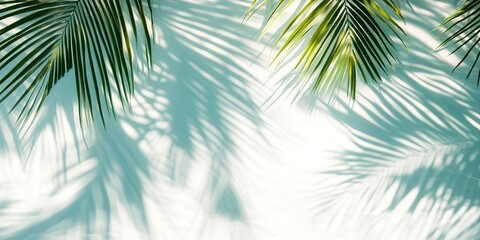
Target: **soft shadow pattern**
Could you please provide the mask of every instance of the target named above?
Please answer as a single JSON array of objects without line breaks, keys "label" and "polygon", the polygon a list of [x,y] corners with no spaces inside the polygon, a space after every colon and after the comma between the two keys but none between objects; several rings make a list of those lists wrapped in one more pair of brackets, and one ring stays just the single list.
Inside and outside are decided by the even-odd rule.
[{"label": "soft shadow pattern", "polygon": [[22,146],[17,136],[17,130],[15,127],[14,122],[7,114],[7,110],[2,106],[0,106],[0,124],[1,128],[0,135],[0,212],[8,208],[11,202],[9,196],[19,188],[19,184],[23,179],[21,168],[22,164],[21,160],[22,154]]},{"label": "soft shadow pattern", "polygon": [[[480,90],[473,85],[461,81],[463,78],[451,74],[452,67],[442,57],[442,53],[433,54],[435,41],[428,34],[442,19],[445,14],[441,9],[437,9],[427,18],[421,18],[410,10],[406,15],[407,23],[413,26],[407,43],[411,52],[403,55],[391,82],[385,83],[381,88],[365,94],[352,106],[340,100],[337,106],[316,102],[318,107],[330,113],[334,119],[343,123],[348,133],[354,136],[352,147],[334,155],[341,160],[336,169],[322,174],[344,178],[338,185],[318,188],[317,196],[324,196],[318,205],[320,212],[333,211],[335,216],[332,221],[346,225],[353,224],[361,224],[364,238],[370,239],[374,236],[384,239],[394,236],[406,239],[476,239],[480,231],[480,120]],[[434,11],[421,1],[410,1],[415,11]],[[395,218],[395,213],[408,212],[408,218],[402,219]]]},{"label": "soft shadow pattern", "polygon": [[[19,151],[20,147],[20,144],[17,135],[17,131],[15,126],[15,122],[8,116],[8,111],[2,106],[0,106],[0,123],[3,126],[0,132],[0,153],[13,148]],[[10,146],[11,143],[12,145],[12,139],[13,141],[14,146]]]},{"label": "soft shadow pattern", "polygon": [[[257,52],[246,44],[251,40],[240,34],[253,34],[256,30],[240,24],[249,1],[157,1],[155,12],[157,40],[153,56],[153,68],[148,74],[140,67],[137,72],[135,95],[132,99],[131,113],[117,116],[117,121],[108,120],[106,129],[88,129],[82,133],[76,120],[76,105],[74,80],[63,79],[48,98],[39,116],[29,129],[22,129],[22,142],[28,155],[26,172],[44,176],[45,188],[32,196],[41,196],[38,204],[32,205],[28,198],[12,199],[0,219],[20,219],[4,226],[0,224],[0,239],[59,239],[82,236],[86,239],[122,239],[118,221],[122,224],[136,223],[137,237],[149,240],[153,223],[147,220],[150,214],[146,210],[146,201],[162,204],[161,200],[163,184],[172,183],[176,187],[203,189],[198,200],[199,212],[206,212],[207,218],[198,213],[201,222],[214,217],[242,224],[248,219],[238,187],[239,183],[232,175],[234,165],[239,164],[237,150],[239,144],[257,149],[259,145],[251,139],[252,132],[260,135],[261,120],[255,103],[250,95],[255,82],[247,66],[256,61]],[[204,170],[207,179],[198,179],[190,173]],[[169,181],[162,180],[162,174],[169,176]],[[120,216],[121,211],[129,214]],[[69,89],[61,92],[57,89]]]},{"label": "soft shadow pattern", "polygon": [[[402,18],[389,8],[393,6],[381,1],[374,2],[378,8],[363,8],[371,3],[357,5],[352,2],[346,10],[330,11],[330,9],[343,9],[342,5],[334,4],[330,7],[318,6],[314,3],[309,5],[304,1],[285,1],[276,11],[281,12],[274,15],[281,15],[283,11],[289,12],[284,17],[278,16],[278,18],[295,19],[296,23],[291,26],[284,23],[281,27],[273,21],[273,27],[277,28],[275,40],[287,25],[291,28],[277,44],[282,49],[274,61],[278,64],[275,76],[274,90],[266,104],[271,105],[280,100],[286,98],[294,103],[314,94],[329,101],[350,96],[350,100],[355,98],[356,89],[365,87],[365,85],[379,82],[391,73],[391,63],[395,63],[398,53],[405,50],[402,42],[405,38],[400,27],[398,28],[390,20]],[[317,17],[308,18],[301,15],[311,14],[326,17],[321,23],[324,28],[316,29],[317,25],[309,26],[308,20],[315,22]],[[351,42],[345,41],[341,44],[339,38],[345,35],[343,31],[353,31],[355,36]],[[404,1],[394,1],[398,8],[403,8],[408,4]],[[393,19],[388,20],[377,18],[381,16],[380,10]],[[279,1],[268,1],[267,5],[276,5]],[[332,31],[323,32],[319,29],[331,29]],[[302,18],[304,21],[305,29],[301,26]],[[343,48],[348,45],[355,49]],[[304,11],[303,6],[307,6],[308,11]],[[355,61],[344,60],[356,58]],[[270,16],[268,10],[266,16]]]},{"label": "soft shadow pattern", "polygon": [[[22,152],[28,153],[23,159],[25,174],[32,178],[30,184],[19,186],[20,190],[14,196],[5,196],[6,205],[0,209],[0,239],[102,239],[119,238],[118,221],[126,218],[121,216],[121,212],[126,212],[142,239],[148,239],[149,231],[144,203],[146,196],[144,184],[150,182],[150,160],[146,158],[138,147],[138,142],[130,138],[120,126],[111,118],[106,129],[100,128],[82,132],[79,127],[79,123],[75,121],[76,100],[74,96],[75,86],[69,75],[57,86],[64,91],[54,91],[48,98],[36,121],[22,128],[14,126],[21,135]],[[41,181],[42,185],[35,187],[35,181]]]},{"label": "soft shadow pattern", "polygon": [[209,169],[206,191],[211,193],[215,202],[219,205],[210,210],[217,214],[224,215],[233,220],[244,221],[246,216],[242,207],[241,201],[230,178],[232,161],[238,160],[237,149],[238,140],[256,149],[256,142],[247,139],[247,132],[259,132],[262,121],[258,115],[257,107],[250,94],[252,86],[248,84],[256,82],[246,66],[256,61],[256,51],[246,44],[250,39],[241,36],[241,34],[252,34],[256,31],[240,24],[247,5],[245,1],[184,1],[162,1],[160,5],[157,34],[159,44],[154,54],[155,64],[148,83],[140,83],[135,97],[141,105],[133,106],[133,119],[142,119],[142,123],[130,126],[139,134],[149,135],[158,134],[168,136],[168,143],[160,148],[156,145],[159,140],[148,143],[154,152],[167,151],[165,172],[173,181],[181,186],[191,184],[190,172],[195,165],[207,165]]}]

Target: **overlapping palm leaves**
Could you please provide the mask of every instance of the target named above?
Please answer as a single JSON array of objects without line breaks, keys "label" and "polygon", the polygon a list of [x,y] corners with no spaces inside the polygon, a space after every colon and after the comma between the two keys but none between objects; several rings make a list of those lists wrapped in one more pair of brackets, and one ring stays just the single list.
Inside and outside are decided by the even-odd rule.
[{"label": "overlapping palm leaves", "polygon": [[[296,67],[300,69],[304,74],[314,76],[316,79],[311,89],[316,90],[330,92],[337,87],[341,87],[345,79],[348,81],[348,93],[351,98],[355,98],[357,80],[362,78],[364,82],[380,82],[382,74],[387,74],[395,59],[396,44],[394,38],[398,39],[402,42],[401,37],[405,34],[402,29],[390,15],[403,19],[402,15],[396,3],[391,0],[374,1],[370,0],[323,0],[321,1],[308,1],[302,7],[299,12],[293,15],[279,37],[277,43],[285,39],[276,58],[300,44],[308,35],[307,41]],[[290,5],[298,1],[290,0],[288,1],[278,1],[274,3],[274,11],[268,16],[268,21],[274,21],[278,15],[283,14]],[[261,1],[253,0],[250,12],[254,12],[263,6],[274,1],[268,0]]]},{"label": "overlapping palm leaves", "polygon": [[[412,11],[404,13],[409,23],[416,28],[407,28],[412,36],[405,41],[411,51],[407,54],[400,54],[400,67],[393,73],[395,80],[384,84],[381,90],[362,92],[361,99],[352,110],[347,101],[338,101],[337,107],[318,101],[319,105],[331,113],[335,121],[343,123],[347,133],[352,137],[352,146],[345,145],[345,150],[337,153],[333,158],[341,160],[336,170],[321,172],[327,174],[323,180],[343,176],[340,182],[322,185],[320,180],[312,191],[316,196],[316,205],[322,213],[327,212],[333,213],[331,222],[359,224],[366,239],[373,239],[376,235],[380,240],[398,235],[403,239],[473,239],[477,236],[480,223],[477,217],[470,219],[466,215],[477,216],[479,203],[479,150],[480,136],[478,108],[480,88],[471,88],[453,80],[450,75],[449,65],[440,54],[429,54],[434,46],[420,37],[427,33],[442,19],[443,8],[433,9],[428,16],[419,15]],[[431,5],[423,1],[416,1],[413,5],[417,12],[431,10]],[[396,214],[404,211],[409,213],[400,219]],[[468,67],[460,66],[461,70],[468,72]]]},{"label": "overlapping palm leaves", "polygon": [[125,108],[134,89],[134,67],[135,44],[140,38],[145,39],[141,48],[145,51],[146,59],[150,60],[151,44],[149,19],[152,8],[150,0],[129,0],[125,1],[107,0],[103,1],[91,0],[34,0],[30,1],[13,0],[0,2],[0,22],[8,24],[0,29],[0,68],[3,72],[0,76],[0,103],[13,96],[15,100],[14,108],[21,108],[18,120],[25,120],[36,113],[54,86],[70,70],[74,69],[79,113],[87,122],[94,121],[99,116],[105,125],[105,115],[115,115],[114,104],[117,100]]},{"label": "overlapping palm leaves", "polygon": [[[114,103],[118,101],[125,108],[134,89],[134,44],[140,38],[145,39],[141,47],[146,53],[146,59],[150,62],[151,37],[148,19],[151,15],[151,0],[105,1],[81,0],[34,0],[30,1],[14,0],[0,2],[0,21],[3,25],[0,30],[0,103],[11,97],[15,99],[13,108],[20,108],[18,119],[25,120],[37,111],[57,82],[70,70],[74,69],[77,88],[78,108],[80,115],[86,117],[87,122],[99,116],[104,124],[105,115],[115,115]],[[276,59],[299,45],[304,47],[296,66],[305,75],[313,77],[312,90],[331,92],[343,86],[346,79],[349,96],[355,99],[357,80],[378,83],[394,64],[396,48],[404,33],[395,18],[404,20],[399,7],[406,0],[321,0],[302,3],[300,10],[292,16],[278,38],[277,44],[282,43]],[[454,46],[452,54],[462,49],[466,52],[454,70],[472,55],[474,59],[467,76],[475,75],[480,56],[479,52],[480,2],[471,0],[465,0],[457,11],[444,21],[446,38],[439,47]],[[267,4],[273,4],[273,11],[266,19],[271,23],[297,1],[252,0],[250,15]],[[479,74],[476,85],[480,84]]]},{"label": "overlapping palm leaves", "polygon": [[470,56],[474,57],[475,59],[468,72],[467,77],[468,79],[476,68],[477,70],[477,86],[480,85],[480,71],[478,61],[480,57],[480,1],[472,0],[465,0],[457,11],[443,21],[442,26],[449,26],[444,32],[448,37],[441,43],[439,47],[454,46],[453,54],[461,49],[465,49],[466,51],[464,55],[454,69],[454,71]]}]

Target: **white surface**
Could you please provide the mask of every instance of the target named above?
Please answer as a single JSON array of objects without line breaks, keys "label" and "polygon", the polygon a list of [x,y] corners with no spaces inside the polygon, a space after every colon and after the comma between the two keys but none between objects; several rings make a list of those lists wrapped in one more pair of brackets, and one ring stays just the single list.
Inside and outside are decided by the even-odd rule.
[{"label": "white surface", "polygon": [[272,51],[268,43],[269,35],[256,42],[262,20],[259,14],[243,25],[241,21],[248,1],[178,0],[162,1],[157,12],[157,43],[153,68],[147,76],[139,71],[131,112],[118,118],[118,125],[112,121],[106,131],[102,129],[87,131],[83,137],[76,118],[73,86],[65,79],[52,95],[37,123],[26,132],[14,126],[2,104],[0,147],[0,239],[226,239],[293,240],[326,239],[474,239],[480,236],[479,150],[480,90],[464,82],[461,69],[455,74],[450,73],[458,58],[444,51],[434,52],[438,43],[432,30],[454,7],[444,1],[411,1],[415,11],[405,9],[410,52],[400,53],[401,63],[381,87],[371,88],[359,85],[360,96],[355,104],[349,104],[343,95],[331,106],[311,94],[292,103],[291,96],[283,95],[269,102],[281,77],[288,77],[288,66],[272,77],[273,69],[267,66]]}]

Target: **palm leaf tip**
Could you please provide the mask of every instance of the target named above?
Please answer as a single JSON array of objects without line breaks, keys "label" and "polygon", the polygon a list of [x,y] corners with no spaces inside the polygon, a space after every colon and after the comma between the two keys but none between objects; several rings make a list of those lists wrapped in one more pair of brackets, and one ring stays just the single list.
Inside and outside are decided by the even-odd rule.
[{"label": "palm leaf tip", "polygon": [[127,105],[131,94],[133,94],[134,71],[133,60],[135,54],[133,46],[138,36],[145,35],[145,54],[150,62],[151,48],[150,27],[147,20],[152,15],[150,0],[105,1],[87,0],[65,0],[19,1],[0,2],[0,5],[0,60],[0,68],[3,72],[0,79],[0,103],[11,97],[16,99],[13,108],[20,108],[18,120],[24,121],[31,116],[36,114],[53,88],[71,69],[74,73],[80,116],[87,122],[95,122],[96,118],[100,117],[104,126],[106,115],[115,115],[114,108],[115,99],[119,99],[122,106]]},{"label": "palm leaf tip", "polygon": [[[347,83],[347,93],[351,98],[355,99],[357,79],[361,79],[365,82],[380,82],[383,74],[387,75],[395,60],[395,53],[396,49],[394,39],[398,39],[403,43],[402,37],[406,34],[391,15],[403,20],[400,9],[394,1],[390,0],[375,1],[371,0],[323,0],[319,1],[309,1],[303,5],[299,11],[292,16],[280,35],[279,40],[284,40],[274,60],[287,53],[297,45],[304,46],[297,65],[302,73],[314,78],[311,90],[330,92],[343,86],[345,79]],[[269,14],[268,21],[274,21],[275,15],[284,14],[286,7],[295,1],[276,1],[273,13]],[[255,11],[273,0],[258,1],[254,0],[250,11]]]},{"label": "palm leaf tip", "polygon": [[446,28],[441,35],[446,38],[440,43],[439,48],[449,47],[453,48],[451,54],[464,50],[462,58],[453,69],[452,71],[454,71],[460,66],[465,63],[467,59],[472,59],[473,61],[469,68],[468,74],[466,75],[466,79],[469,79],[473,72],[477,74],[477,86],[480,86],[480,70],[478,61],[480,57],[480,1],[472,0],[464,0],[455,12],[443,21],[440,26]]}]

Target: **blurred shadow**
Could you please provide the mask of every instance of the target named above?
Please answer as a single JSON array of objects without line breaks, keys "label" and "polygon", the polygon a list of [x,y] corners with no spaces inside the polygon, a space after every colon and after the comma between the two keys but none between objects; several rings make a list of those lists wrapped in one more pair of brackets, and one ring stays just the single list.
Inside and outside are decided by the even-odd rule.
[{"label": "blurred shadow", "polygon": [[17,134],[17,129],[16,129],[14,121],[8,116],[8,112],[5,108],[4,106],[0,106],[0,123],[2,127],[2,131],[0,131],[0,153],[4,153],[8,150],[10,151],[14,149],[15,151],[19,152],[20,148],[21,149],[19,141]]},{"label": "blurred shadow", "polygon": [[[78,128],[68,128],[75,124],[73,113],[63,114],[60,110],[69,111],[68,97],[55,98],[54,93],[43,109],[46,114],[42,114],[26,136],[24,141],[30,154],[27,173],[37,173],[43,170],[44,188],[39,194],[32,196],[40,199],[37,205],[31,203],[32,197],[25,197],[17,196],[10,206],[4,208],[5,213],[0,217],[8,226],[0,229],[0,235],[2,239],[45,239],[69,237],[76,239],[110,239],[111,235],[119,234],[119,230],[111,230],[113,217],[113,222],[123,219],[120,212],[126,210],[139,234],[148,236],[148,226],[144,203],[146,196],[143,184],[151,181],[149,170],[150,162],[138,148],[137,143],[128,137],[118,124],[112,120],[108,122],[107,129],[97,129],[95,133],[82,141],[78,135]],[[22,219],[20,223],[7,223],[9,219]],[[49,148],[49,144],[54,153],[47,154],[43,151]],[[64,115],[69,116],[65,121],[60,120]],[[75,111],[74,107],[70,105],[70,110]],[[77,169],[84,169],[80,174]],[[78,184],[82,187],[75,188]]]},{"label": "blurred shadow", "polygon": [[[144,203],[146,196],[144,184],[151,181],[149,170],[150,162],[139,149],[137,140],[130,138],[114,119],[107,119],[107,128],[88,126],[81,129],[78,119],[75,78],[72,71],[66,74],[49,95],[37,117],[24,125],[17,124],[12,121],[19,112],[16,108],[9,116],[5,110],[14,105],[9,99],[15,99],[15,93],[1,105],[0,155],[4,151],[11,154],[17,148],[22,162],[14,166],[5,165],[11,159],[2,159],[0,174],[9,181],[18,182],[22,178],[17,172],[25,174],[28,179],[26,183],[11,191],[0,182],[0,201],[5,203],[0,208],[0,239],[109,239],[111,235],[122,233],[118,228],[111,230],[111,226],[120,221],[130,221],[140,235],[147,235],[141,239],[148,239],[149,231]],[[20,86],[18,92],[24,90],[27,86]],[[121,216],[126,211],[129,216]]]},{"label": "blurred shadow", "polygon": [[[236,146],[241,143],[257,149],[257,143],[251,139],[252,132],[261,136],[260,128],[263,122],[258,115],[257,106],[249,92],[255,92],[252,85],[256,81],[247,66],[256,61],[256,51],[246,43],[251,40],[243,36],[255,33],[255,29],[240,24],[247,6],[244,1],[223,2],[219,1],[179,1],[162,1],[158,12],[157,37],[159,44],[153,56],[156,56],[153,73],[149,76],[151,81],[139,83],[135,98],[141,105],[133,106],[132,119],[143,119],[131,124],[141,139],[153,134],[168,137],[168,143],[159,149],[161,137],[148,143],[155,155],[167,151],[165,172],[174,183],[187,186],[192,184],[190,174],[193,165],[207,165],[209,178],[205,188],[207,195],[202,195],[208,199],[210,194],[218,205],[209,210],[234,220],[245,220],[245,214],[240,200],[230,177],[232,161],[239,159]],[[226,206],[230,206],[231,210],[227,211]]]},{"label": "blurred shadow", "polygon": [[[16,199],[13,205],[5,208],[16,211],[6,213],[1,219],[22,219],[21,225],[4,227],[0,223],[0,238],[13,239],[40,239],[52,237],[84,236],[88,239],[108,239],[121,231],[112,229],[122,209],[127,209],[129,222],[136,224],[136,229],[145,239],[150,238],[150,228],[145,203],[148,199],[160,204],[159,190],[165,182],[152,174],[166,174],[175,185],[204,189],[198,206],[206,208],[205,212],[231,221],[244,223],[247,219],[241,195],[236,188],[238,182],[231,176],[233,164],[238,164],[237,145],[242,144],[258,150],[258,143],[251,139],[253,133],[260,135],[262,122],[252,95],[255,80],[247,66],[256,61],[256,51],[247,44],[250,39],[241,34],[254,34],[256,30],[240,24],[249,1],[159,1],[155,7],[155,30],[158,35],[154,53],[152,70],[148,74],[142,67],[138,68],[136,90],[129,113],[117,115],[117,122],[108,119],[106,129],[86,127],[86,131],[81,130],[77,119],[74,81],[68,76],[60,81],[47,100],[39,116],[28,129],[22,129],[22,142],[28,155],[27,171],[34,174],[43,171],[46,190],[38,194],[47,199],[36,207],[29,205],[30,199]],[[197,169],[207,166],[205,183],[200,182],[191,175],[195,165]],[[59,207],[43,209],[64,196]],[[72,190],[72,184],[81,186]],[[22,205],[28,210],[20,211]]]},{"label": "blurred shadow", "polygon": [[[292,105],[302,101],[304,104],[306,99],[313,98],[332,103],[338,100],[342,101],[346,99],[350,100],[347,95],[346,91],[341,90],[347,88],[347,81],[343,81],[340,85],[322,89],[322,88],[313,91],[314,87],[319,71],[313,71],[311,69],[305,73],[302,69],[302,64],[298,64],[302,57],[304,49],[308,47],[309,41],[315,32],[313,30],[308,32],[302,37],[303,41],[293,44],[292,47],[277,56],[277,51],[286,42],[287,37],[283,37],[277,44],[276,49],[270,58],[273,59],[275,55],[278,59],[273,63],[275,70],[272,74],[272,79],[276,81],[272,84],[273,90],[264,105],[268,107],[285,100],[289,101]],[[270,45],[274,44],[286,26],[301,10],[307,1],[301,0],[297,0],[293,5],[291,1],[284,2],[282,7],[287,6],[280,19],[273,23],[274,30],[272,35],[273,41],[266,42]],[[391,29],[381,23],[379,26],[392,40],[395,50],[391,53],[397,58],[398,53],[406,50],[400,42],[397,35],[393,34]],[[356,86],[357,92],[371,84],[372,81],[363,82],[359,77]],[[388,6],[381,1],[376,3],[395,19],[398,19]],[[401,8],[409,8],[409,2],[401,0],[395,2]],[[383,70],[377,73],[383,78],[389,77]],[[402,39],[407,38],[398,33]],[[269,4],[277,4],[274,0]],[[357,76],[361,76],[359,71]],[[388,60],[392,61],[390,56]],[[387,67],[386,70],[392,70]],[[267,10],[266,15],[270,12]],[[311,66],[315,66],[316,62]],[[400,27],[403,24],[399,23]]]},{"label": "blurred shadow", "polygon": [[[344,179],[334,186],[317,186],[317,198],[323,196],[318,205],[320,213],[330,211],[335,212],[333,221],[344,225],[353,224],[361,224],[367,239],[376,236],[380,239],[386,239],[390,236],[397,236],[406,239],[475,239],[480,231],[480,120],[480,89],[469,83],[464,82],[460,75],[450,73],[453,68],[444,58],[449,52],[434,52],[436,42],[430,30],[438,25],[446,14],[445,9],[431,9],[431,5],[421,1],[410,1],[415,12],[430,12],[428,15],[406,10],[406,23],[412,26],[407,28],[413,32],[406,40],[411,52],[400,55],[400,62],[392,74],[393,78],[377,89],[365,90],[352,108],[349,103],[339,100],[336,107],[319,101],[312,102],[315,106],[331,114],[334,120],[342,123],[347,133],[353,136],[351,146],[342,151],[334,154],[340,162],[334,170],[322,173]],[[401,213],[407,211],[404,219],[395,218],[395,213]],[[465,67],[457,72],[466,71]]]}]

